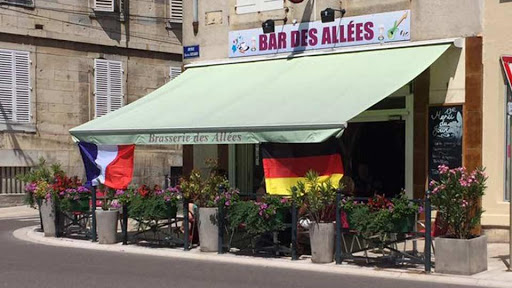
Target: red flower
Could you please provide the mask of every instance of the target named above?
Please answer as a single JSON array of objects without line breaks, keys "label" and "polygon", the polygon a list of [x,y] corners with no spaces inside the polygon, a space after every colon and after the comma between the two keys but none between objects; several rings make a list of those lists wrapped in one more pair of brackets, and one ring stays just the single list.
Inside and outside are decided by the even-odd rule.
[{"label": "red flower", "polygon": [[140,186],[137,190],[137,192],[143,197],[149,196],[148,195],[150,191],[149,188],[145,185]]}]

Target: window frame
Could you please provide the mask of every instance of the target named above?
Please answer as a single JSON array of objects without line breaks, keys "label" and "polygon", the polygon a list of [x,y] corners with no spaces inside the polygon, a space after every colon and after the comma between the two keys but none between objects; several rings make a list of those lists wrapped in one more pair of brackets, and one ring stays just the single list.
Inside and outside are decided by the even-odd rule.
[{"label": "window frame", "polygon": [[[124,83],[124,76],[123,62],[118,60],[94,59],[94,118],[98,118],[125,106]],[[99,63],[103,63],[107,65],[106,72],[106,79],[102,80],[106,82],[106,92],[99,92],[98,77],[99,77],[98,66]],[[112,80],[113,82],[111,66],[114,65],[118,65],[120,68],[120,79],[116,80],[119,81],[119,92],[112,92]],[[98,94],[106,94],[100,97],[106,97],[106,113],[99,115],[98,112]],[[113,97],[119,97],[121,102],[119,107],[115,109],[112,109],[112,101]]]},{"label": "window frame", "polygon": [[[30,126],[32,122],[32,85],[31,87],[32,80],[31,76],[32,72],[32,68],[31,55],[29,51],[16,50],[10,49],[0,49],[0,52],[11,54],[11,72],[11,83],[10,87],[11,93],[11,119],[0,119],[0,131],[7,130],[17,130],[11,125],[18,125],[24,130],[32,130]],[[24,78],[26,85],[22,85],[17,79],[18,74],[17,70],[19,66],[17,64],[17,56],[25,57],[26,62],[26,71],[20,71],[20,73],[24,73]],[[21,103],[17,95],[20,90],[26,92],[26,103]],[[21,115],[18,111],[21,105],[26,105],[26,114]],[[25,120],[20,120],[20,118],[25,118]],[[22,89],[18,89],[19,86]]]},{"label": "window frame", "polygon": [[[109,13],[115,12],[116,6],[116,0],[92,0],[92,9],[94,12],[98,12]],[[97,6],[97,1],[109,1],[112,3],[111,8],[112,9],[105,9],[100,7],[99,9]]]},{"label": "window frame", "polygon": [[169,81],[171,81],[175,79],[181,75],[182,73],[183,72],[181,67],[177,66],[170,66],[169,73]]},{"label": "window frame", "polygon": [[[169,21],[170,23],[181,24],[183,23],[183,0],[169,0]],[[175,8],[176,2],[180,2],[179,6],[181,6]],[[177,16],[176,13],[182,15]],[[179,12],[180,9],[181,11],[181,13],[177,13]]]}]

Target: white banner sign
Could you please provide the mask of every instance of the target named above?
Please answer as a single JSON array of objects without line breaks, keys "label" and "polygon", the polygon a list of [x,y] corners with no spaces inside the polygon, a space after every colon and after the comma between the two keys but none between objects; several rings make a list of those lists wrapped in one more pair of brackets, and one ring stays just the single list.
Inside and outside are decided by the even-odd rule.
[{"label": "white banner sign", "polygon": [[238,57],[301,51],[362,45],[410,40],[410,10],[341,18],[329,23],[324,23],[320,21],[276,26],[274,33],[264,34],[261,28],[233,31],[229,32],[229,57]]}]

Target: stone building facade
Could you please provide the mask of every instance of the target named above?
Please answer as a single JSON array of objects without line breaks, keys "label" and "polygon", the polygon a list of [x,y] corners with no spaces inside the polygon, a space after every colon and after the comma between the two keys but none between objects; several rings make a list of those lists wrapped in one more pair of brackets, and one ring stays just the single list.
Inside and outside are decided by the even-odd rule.
[{"label": "stone building facade", "polygon": [[[177,76],[181,70],[182,50],[181,1],[127,0],[67,0],[63,1],[43,0],[0,0],[0,7],[0,124],[0,207],[19,199],[13,195],[22,191],[20,183],[13,180],[14,176],[25,171],[43,157],[51,163],[59,162],[70,175],[84,176],[82,163],[77,147],[73,142],[68,130],[97,117],[98,111],[108,112],[137,100]],[[171,166],[181,166],[181,146],[160,146],[156,147],[136,147],[134,183],[162,184]],[[109,68],[101,73],[100,63],[109,63]],[[100,95],[106,102],[99,101]]]},{"label": "stone building facade", "polygon": [[[229,32],[260,28],[265,21],[271,19],[275,21],[276,31],[283,25],[306,25],[310,22],[320,21],[320,12],[327,8],[346,9],[345,17],[359,16],[403,10],[410,10],[410,44],[426,45],[452,38],[455,44],[427,69],[403,88],[406,93],[413,94],[413,133],[406,140],[412,144],[411,149],[406,152],[412,164],[406,167],[406,183],[413,183],[408,186],[410,196],[421,199],[428,185],[428,166],[429,156],[428,115],[430,107],[437,107],[458,105],[462,106],[463,122],[462,164],[469,169],[485,166],[489,175],[487,194],[483,199],[484,214],[482,220],[482,226],[492,241],[506,241],[509,226],[508,215],[509,203],[505,196],[510,172],[505,171],[506,152],[505,141],[506,135],[505,88],[501,65],[499,61],[500,54],[511,54],[509,21],[505,20],[512,7],[511,1],[421,0],[305,0],[301,1],[281,0],[270,1],[250,0],[223,0],[215,1],[193,0],[184,3],[183,40],[184,46],[200,45],[200,57],[184,60],[185,68],[189,65],[210,65],[252,61],[271,60],[287,53],[231,58]],[[205,158],[217,158],[233,176],[243,164],[234,159],[239,151],[235,148],[223,145],[211,146],[184,146],[184,169],[201,168]],[[344,53],[344,48],[339,48],[331,53]],[[294,57],[292,52],[287,57]]]}]

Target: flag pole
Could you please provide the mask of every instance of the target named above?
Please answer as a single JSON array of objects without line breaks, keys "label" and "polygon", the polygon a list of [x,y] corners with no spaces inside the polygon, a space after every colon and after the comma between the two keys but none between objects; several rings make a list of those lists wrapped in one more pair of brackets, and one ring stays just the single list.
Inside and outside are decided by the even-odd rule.
[{"label": "flag pole", "polygon": [[92,187],[91,196],[91,203],[92,201],[91,210],[91,234],[92,242],[96,242],[97,240],[97,236],[96,217],[95,213],[96,209],[96,187],[94,186],[90,186]]}]

